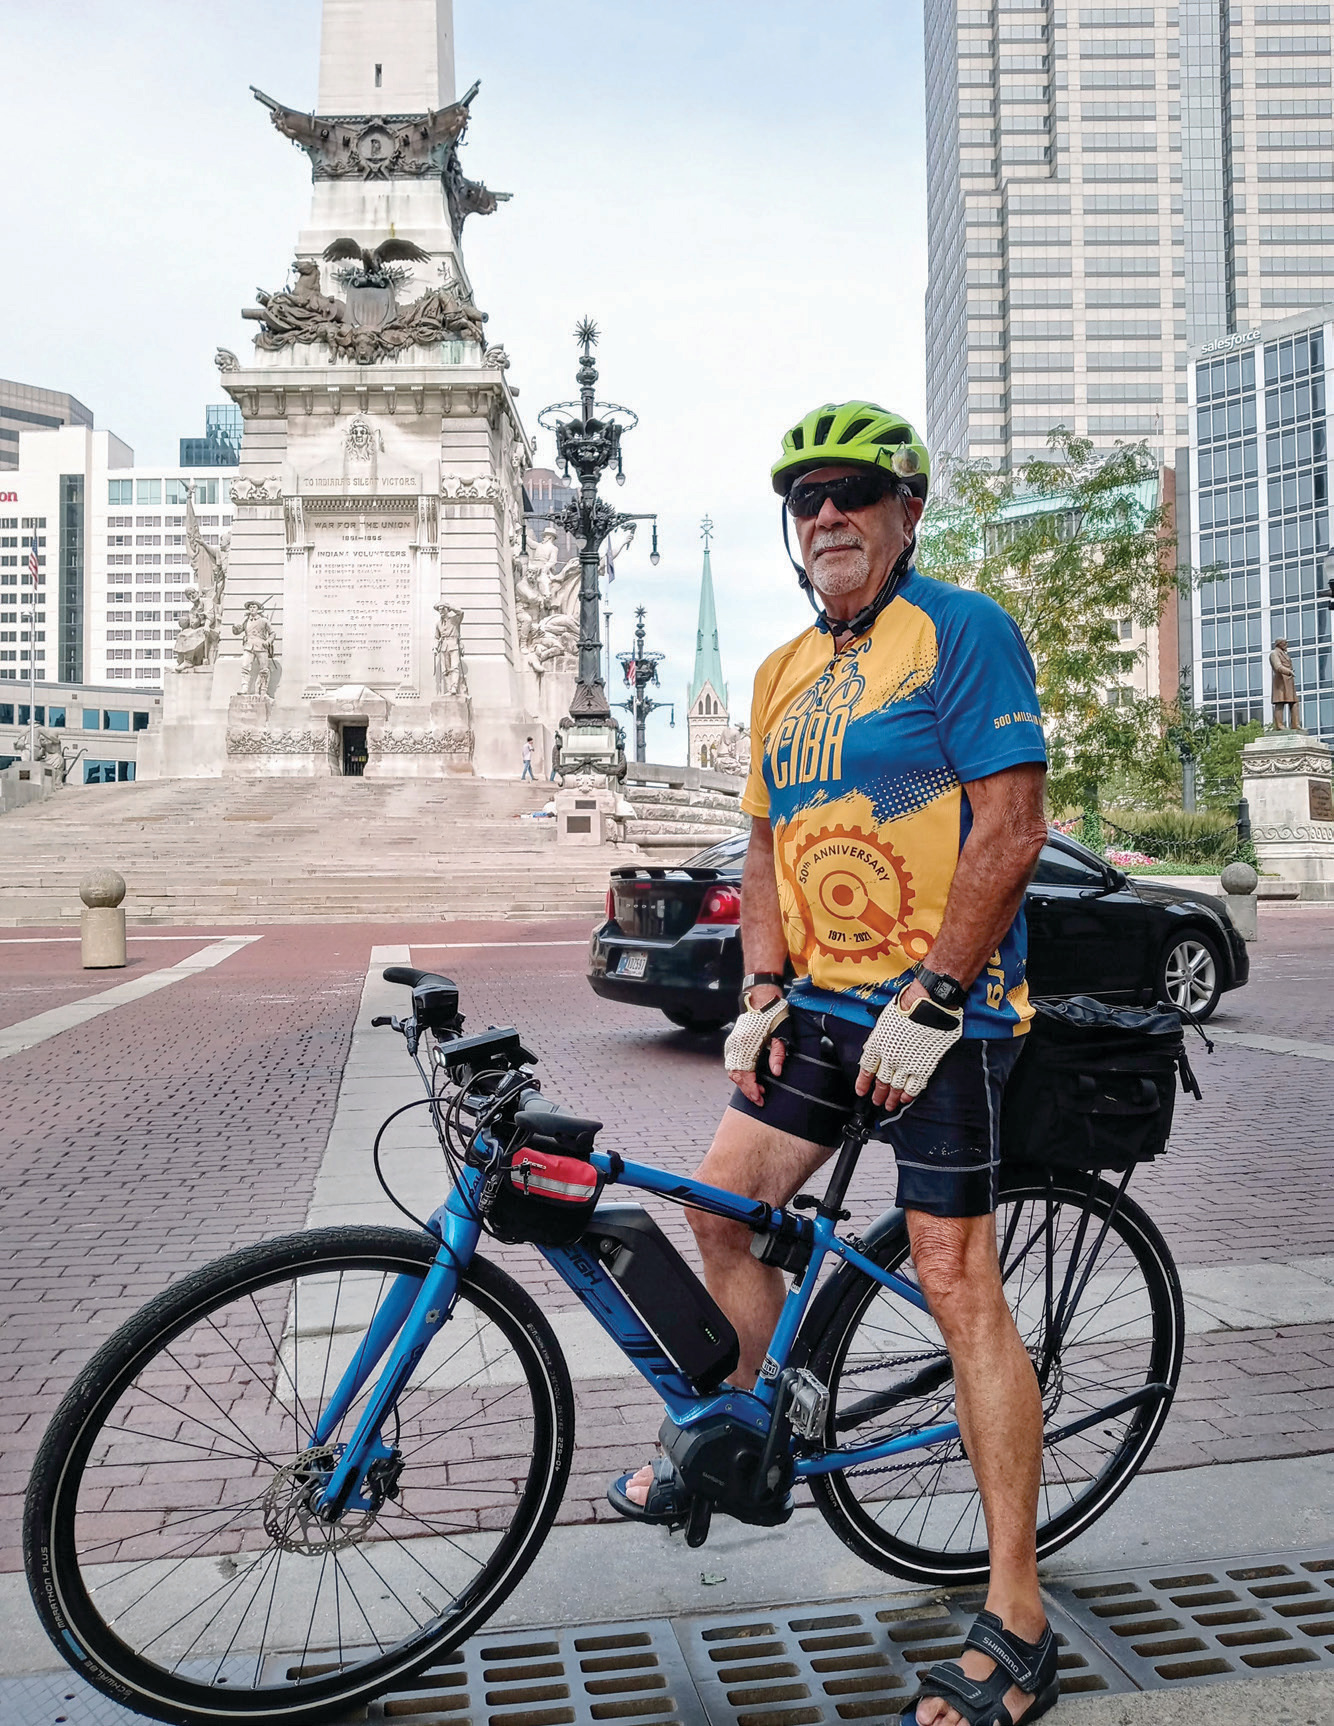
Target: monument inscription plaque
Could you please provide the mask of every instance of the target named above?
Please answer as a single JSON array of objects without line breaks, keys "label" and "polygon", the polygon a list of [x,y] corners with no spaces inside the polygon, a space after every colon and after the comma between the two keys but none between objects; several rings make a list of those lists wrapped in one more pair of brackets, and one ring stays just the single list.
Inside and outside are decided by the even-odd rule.
[{"label": "monument inscription plaque", "polygon": [[305,519],[311,543],[308,613],[309,635],[309,675],[312,682],[327,686],[355,683],[403,685],[412,681],[412,542],[416,525],[416,512],[368,508],[335,512],[308,505]]}]

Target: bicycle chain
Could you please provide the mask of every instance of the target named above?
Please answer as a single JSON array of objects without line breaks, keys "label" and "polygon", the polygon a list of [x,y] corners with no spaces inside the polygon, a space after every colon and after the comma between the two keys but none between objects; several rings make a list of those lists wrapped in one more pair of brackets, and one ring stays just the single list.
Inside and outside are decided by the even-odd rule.
[{"label": "bicycle chain", "polygon": [[915,1364],[923,1361],[940,1360],[944,1351],[937,1349],[915,1354],[893,1357],[886,1357],[867,1364],[845,1369],[843,1378],[853,1377],[862,1373]]}]

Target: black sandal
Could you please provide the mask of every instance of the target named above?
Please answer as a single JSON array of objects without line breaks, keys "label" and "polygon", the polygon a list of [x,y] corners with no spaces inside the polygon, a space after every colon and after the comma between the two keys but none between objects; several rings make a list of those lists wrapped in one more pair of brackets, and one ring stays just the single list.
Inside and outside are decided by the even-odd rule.
[{"label": "black sandal", "polygon": [[[971,1680],[956,1661],[937,1663],[924,1674],[920,1694],[902,1716],[902,1726],[915,1726],[917,1709],[924,1699],[939,1699],[963,1716],[970,1726],[1028,1726],[1054,1707],[1059,1699],[1058,1645],[1049,1624],[1035,1644],[1026,1641],[1006,1629],[995,1613],[981,1611],[964,1643],[965,1649],[975,1649],[996,1661],[994,1672],[984,1680]],[[1004,1703],[1004,1696],[1013,1685],[1034,1698],[1016,1723]]]},{"label": "black sandal", "polygon": [[685,1525],[689,1517],[691,1500],[680,1475],[668,1457],[659,1455],[652,1464],[653,1476],[645,1501],[642,1505],[629,1498],[625,1489],[633,1473],[624,1474],[609,1486],[607,1492],[608,1501],[619,1514],[628,1519],[666,1526],[674,1530]]}]

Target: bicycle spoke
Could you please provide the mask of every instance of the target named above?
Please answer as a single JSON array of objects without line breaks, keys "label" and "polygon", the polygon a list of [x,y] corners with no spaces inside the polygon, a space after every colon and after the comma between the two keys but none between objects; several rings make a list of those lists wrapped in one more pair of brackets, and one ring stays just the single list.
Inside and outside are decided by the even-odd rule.
[{"label": "bicycle spoke", "polygon": [[429,1268],[350,1259],[332,1265],[315,1257],[231,1292],[224,1281],[211,1305],[182,1304],[182,1315],[145,1356],[138,1342],[131,1377],[115,1377],[75,1480],[68,1545],[76,1571],[90,1566],[86,1591],[92,1609],[138,1661],[202,1696],[286,1696],[340,1673],[349,1677],[411,1643],[439,1649],[466,1596],[474,1613],[486,1605],[486,1577],[511,1574],[514,1530],[526,1541],[538,1509],[553,1515],[565,1470],[550,1468],[552,1390],[539,1405],[544,1358],[528,1338],[540,1317],[513,1284],[493,1270],[459,1294],[453,1319],[429,1344],[378,1434],[396,1470],[364,1475],[348,1508],[330,1523],[318,1516],[320,1491],[381,1381],[371,1373],[322,1445],[309,1443],[332,1390],[365,1358],[369,1329],[394,1277]]},{"label": "bicycle spoke", "polygon": [[[1099,1417],[1161,1376],[1158,1336],[1171,1315],[1165,1307],[1156,1261],[1142,1261],[1121,1223],[1123,1194],[1103,1185],[1063,1185],[1059,1180],[1003,1200],[997,1220],[997,1248],[1005,1294],[1042,1386],[1047,1433],[1088,1420],[1077,1433],[1044,1441],[1039,1488],[1039,1525],[1052,1528],[1086,1503],[1097,1503],[1119,1473],[1139,1460],[1134,1435],[1152,1416],[1153,1401]],[[906,1575],[984,1574],[987,1554],[984,1508],[961,1443],[954,1441],[919,1452],[861,1464],[813,1482],[818,1498],[869,1536],[877,1549],[915,1561]],[[954,1418],[955,1385],[939,1332],[928,1316],[875,1284],[849,1318],[836,1367],[831,1367],[831,1428],[843,1444],[868,1448]],[[885,1267],[902,1275],[912,1264],[907,1253]]]}]

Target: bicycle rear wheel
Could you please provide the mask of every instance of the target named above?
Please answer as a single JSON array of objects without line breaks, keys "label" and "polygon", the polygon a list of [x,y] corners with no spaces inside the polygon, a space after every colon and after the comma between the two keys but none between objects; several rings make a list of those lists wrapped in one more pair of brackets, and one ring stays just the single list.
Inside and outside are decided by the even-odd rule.
[{"label": "bicycle rear wheel", "polygon": [[364,1336],[370,1317],[397,1276],[422,1279],[438,1248],[428,1236],[373,1227],[323,1230],[264,1243],[212,1264],[166,1291],[116,1333],[90,1362],[57,1411],[36,1460],[25,1513],[25,1563],[37,1608],[60,1653],[103,1692],[153,1717],[185,1726],[232,1721],[306,1723],[336,1718],[454,1647],[508,1595],[537,1553],[558,1509],[570,1465],[574,1408],[567,1370],[548,1325],[527,1294],[486,1260],[472,1260],[452,1315],[431,1340],[381,1434],[394,1456],[377,1482],[378,1505],[323,1525],[309,1513],[312,1478],[352,1433],[376,1379],[374,1374],[322,1452],[308,1448],[315,1418]]},{"label": "bicycle rear wheel", "polygon": [[[997,1224],[1001,1267],[1012,1312],[1038,1374],[1044,1404],[1044,1444],[1038,1512],[1039,1558],[1073,1540],[1111,1505],[1145,1460],[1166,1418],[1180,1369],[1185,1330],[1181,1293],[1172,1259],[1157,1229],[1138,1206],[1101,1180],[1016,1170],[1003,1181]],[[825,1442],[832,1447],[868,1444],[955,1419],[952,1372],[940,1332],[928,1316],[861,1274],[846,1274],[812,1346],[811,1370],[831,1391]],[[833,1530],[866,1561],[907,1579],[946,1584],[982,1581],[989,1572],[982,1504],[961,1442],[956,1440],[811,1480],[816,1504]],[[914,1279],[906,1227],[901,1225],[872,1248],[874,1262]]]}]

